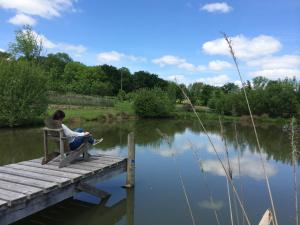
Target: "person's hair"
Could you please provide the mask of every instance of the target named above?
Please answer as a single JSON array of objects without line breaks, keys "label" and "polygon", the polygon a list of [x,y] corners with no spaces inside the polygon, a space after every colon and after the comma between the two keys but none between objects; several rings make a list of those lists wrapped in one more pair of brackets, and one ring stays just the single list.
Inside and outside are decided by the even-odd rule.
[{"label": "person's hair", "polygon": [[61,120],[65,118],[65,114],[62,110],[59,110],[55,111],[55,112],[52,117],[53,120]]}]

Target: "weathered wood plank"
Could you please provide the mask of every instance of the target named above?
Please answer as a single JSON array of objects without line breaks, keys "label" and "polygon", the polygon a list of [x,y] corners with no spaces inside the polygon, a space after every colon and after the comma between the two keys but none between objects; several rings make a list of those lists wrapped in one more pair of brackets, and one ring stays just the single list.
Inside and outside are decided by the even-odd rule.
[{"label": "weathered wood plank", "polygon": [[83,176],[81,174],[71,173],[60,171],[52,170],[44,168],[33,167],[24,165],[15,164],[11,164],[4,167],[10,168],[13,168],[22,170],[31,172],[35,172],[37,173],[49,175],[59,177],[67,178],[74,182],[81,179],[80,178]]},{"label": "weathered wood plank", "polygon": [[61,187],[63,186],[71,183],[71,180],[67,178],[56,177],[54,176],[41,174],[34,172],[23,171],[21,170],[11,168],[1,167],[0,168],[0,172],[18,176],[30,178],[43,181],[53,182],[59,184],[57,185]]},{"label": "weathered wood plank", "polygon": [[[86,165],[75,163],[76,164],[71,164],[66,167],[63,168],[68,168],[84,170],[92,172],[94,175],[94,173],[99,171],[104,167],[94,167],[90,165],[86,164]],[[48,164],[48,165],[59,166],[59,162],[51,162],[49,163]]]},{"label": "weathered wood plank", "polygon": [[21,193],[25,195],[29,198],[30,198],[34,197],[43,193],[43,189],[38,188],[30,186],[23,185],[16,183],[14,183],[10,181],[4,181],[0,180],[0,189],[3,189],[15,192]]},{"label": "weathered wood plank", "polygon": [[8,204],[8,202],[4,200],[0,200],[0,209],[4,207]]},{"label": "weathered wood plank", "polygon": [[8,181],[20,184],[22,184],[35,187],[42,188],[44,192],[47,192],[53,189],[58,187],[59,186],[55,183],[48,182],[44,181],[37,180],[29,178],[22,177],[9,174],[0,173],[0,180]]},{"label": "weathered wood plank", "polygon": [[58,171],[67,172],[76,174],[80,174],[85,176],[90,175],[93,173],[90,171],[79,169],[64,167],[66,168],[59,168],[56,166],[47,164],[45,165],[41,165],[40,162],[30,161],[24,161],[17,164],[24,165],[35,167],[48,169]]},{"label": "weathered wood plank", "polygon": [[23,194],[10,191],[4,189],[0,189],[0,199],[7,201],[9,206],[13,205],[12,204],[24,201],[27,199],[27,196]]},{"label": "weathered wood plank", "polygon": [[[17,205],[13,205],[13,207],[4,207],[4,209],[0,209],[0,224],[6,225],[12,223],[25,217],[48,207],[57,203],[73,196],[76,192],[76,183],[60,188],[58,188],[52,191],[32,199],[25,203],[22,203]],[[124,162],[113,168],[106,168],[105,171],[98,173],[93,176],[86,177],[83,181],[85,182],[92,181],[96,179],[97,183],[115,176],[126,171],[126,164]]]},{"label": "weathered wood plank", "polygon": [[94,158],[99,158],[104,157],[114,159],[116,159],[121,161],[127,158],[125,157],[112,155],[104,154],[96,154],[91,156]]}]

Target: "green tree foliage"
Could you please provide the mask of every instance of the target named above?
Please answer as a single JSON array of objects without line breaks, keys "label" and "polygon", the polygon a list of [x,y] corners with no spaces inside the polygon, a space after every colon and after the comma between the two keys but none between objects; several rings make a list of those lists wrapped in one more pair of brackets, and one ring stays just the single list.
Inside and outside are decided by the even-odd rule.
[{"label": "green tree foliage", "polygon": [[[257,115],[261,115],[266,114],[272,117],[290,117],[296,114],[299,103],[297,100],[298,89],[295,80],[289,80],[289,79],[273,81],[267,79],[263,77],[258,77],[253,80],[253,84],[252,87],[249,81],[247,85],[246,90],[251,108],[253,114]],[[224,91],[224,87],[223,85],[221,94],[213,96],[209,103],[209,107],[216,110],[219,113],[227,115],[249,115],[249,114],[245,99],[244,94],[241,90],[236,90],[232,92]]]},{"label": "green tree foliage", "polygon": [[137,93],[137,95],[134,102],[134,108],[137,115],[144,118],[153,118],[170,117],[172,112],[174,109],[174,103],[169,97],[167,93],[158,88],[153,88],[155,89],[140,89]]},{"label": "green tree foliage", "polygon": [[16,32],[15,41],[9,44],[9,52],[16,58],[23,58],[28,61],[31,61],[39,58],[43,49],[42,41],[40,37],[34,32],[30,26],[24,26],[23,29],[17,30]]},{"label": "green tree foliage", "polygon": [[48,103],[47,102],[47,93],[46,84],[47,80],[42,70],[31,62],[19,61],[0,61],[0,124],[9,126],[11,127],[25,124],[31,122],[41,115],[46,111]]}]

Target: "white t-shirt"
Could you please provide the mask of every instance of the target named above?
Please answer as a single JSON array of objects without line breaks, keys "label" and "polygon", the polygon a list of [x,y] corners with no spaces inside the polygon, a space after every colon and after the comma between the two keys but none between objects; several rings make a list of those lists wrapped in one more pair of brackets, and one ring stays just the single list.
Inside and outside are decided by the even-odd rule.
[{"label": "white t-shirt", "polygon": [[72,143],[74,141],[75,137],[84,136],[85,136],[84,133],[85,132],[76,132],[67,127],[66,125],[62,124],[62,128],[65,135],[69,143]]}]

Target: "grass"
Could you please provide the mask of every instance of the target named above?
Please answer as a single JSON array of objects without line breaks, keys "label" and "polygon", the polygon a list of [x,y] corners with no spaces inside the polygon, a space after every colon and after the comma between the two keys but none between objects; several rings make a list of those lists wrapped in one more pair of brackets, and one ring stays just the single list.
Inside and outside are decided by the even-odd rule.
[{"label": "grass", "polygon": [[65,112],[66,116],[65,121],[69,122],[81,120],[79,121],[88,121],[107,120],[124,119],[128,119],[134,117],[134,111],[131,103],[127,102],[123,101],[125,102],[117,102],[114,107],[110,107],[88,106],[81,106],[59,105],[50,105],[48,109],[47,114],[50,115],[54,113],[56,109],[61,109]]}]

